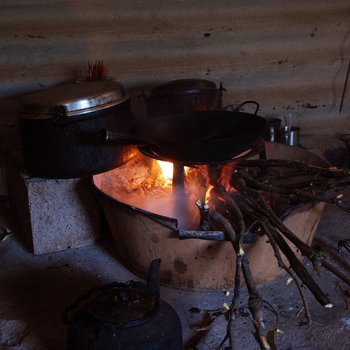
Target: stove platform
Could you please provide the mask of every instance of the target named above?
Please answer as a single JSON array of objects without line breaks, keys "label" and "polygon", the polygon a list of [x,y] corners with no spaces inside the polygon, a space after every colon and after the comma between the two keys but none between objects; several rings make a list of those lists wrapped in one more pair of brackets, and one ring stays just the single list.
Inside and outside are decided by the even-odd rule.
[{"label": "stove platform", "polygon": [[8,160],[6,168],[6,176],[9,196],[11,207],[19,224],[19,233],[24,242],[34,254],[45,254],[64,250],[70,248],[76,248],[94,244],[101,231],[101,212],[94,196],[90,178],[62,179],[52,179],[29,177],[18,163]]}]

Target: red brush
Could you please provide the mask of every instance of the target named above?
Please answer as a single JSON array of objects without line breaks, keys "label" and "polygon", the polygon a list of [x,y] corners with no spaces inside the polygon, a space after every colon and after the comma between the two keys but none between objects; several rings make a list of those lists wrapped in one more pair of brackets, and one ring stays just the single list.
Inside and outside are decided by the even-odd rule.
[{"label": "red brush", "polygon": [[102,60],[98,61],[97,61],[93,64],[91,64],[89,60],[87,66],[84,70],[84,73],[86,77],[86,80],[91,81],[95,81],[108,80],[108,71],[106,66]]}]

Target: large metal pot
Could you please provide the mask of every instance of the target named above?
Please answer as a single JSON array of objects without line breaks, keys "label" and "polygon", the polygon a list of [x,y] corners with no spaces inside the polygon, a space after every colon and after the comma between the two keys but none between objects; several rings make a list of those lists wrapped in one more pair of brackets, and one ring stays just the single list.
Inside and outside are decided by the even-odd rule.
[{"label": "large metal pot", "polygon": [[219,89],[214,82],[203,79],[180,79],[167,82],[156,87],[152,90],[148,98],[144,93],[142,94],[147,108],[148,117],[152,118],[172,114],[199,111],[215,111],[222,110],[222,92],[225,90],[221,83]]},{"label": "large metal pot", "polygon": [[113,81],[88,81],[54,87],[25,96],[21,101],[20,122],[20,128],[25,166],[32,176],[54,178],[70,178],[86,176],[110,170],[122,164],[133,157],[136,149],[128,144],[108,144],[98,137],[98,131],[105,128],[122,132],[130,131],[132,124],[132,117],[130,109],[130,98],[120,83]]},{"label": "large metal pot", "polygon": [[160,299],[159,292],[158,276],[160,259],[152,261],[148,277],[147,286],[140,282],[131,281],[127,283],[115,283],[95,288],[79,298],[66,311],[64,315],[64,321],[69,324],[68,339],[68,350],[117,350],[121,349],[136,350],[182,350],[182,331],[181,322],[175,310],[168,304]]}]

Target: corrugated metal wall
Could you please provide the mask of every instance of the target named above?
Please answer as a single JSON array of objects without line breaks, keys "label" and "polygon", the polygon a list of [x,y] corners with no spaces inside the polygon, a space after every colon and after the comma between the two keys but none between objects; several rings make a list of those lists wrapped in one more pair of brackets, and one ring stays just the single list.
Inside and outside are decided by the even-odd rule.
[{"label": "corrugated metal wall", "polygon": [[338,112],[348,61],[350,57],[350,4],[348,0],[289,1],[273,0],[263,1],[241,0],[179,0],[175,1],[157,0],[101,0],[63,0],[1,0],[0,5],[0,97],[0,117],[3,121],[13,116],[17,108],[10,97],[81,77],[81,69],[89,61],[103,59],[108,66],[111,76],[120,81],[131,91],[137,113],[142,113],[140,101],[137,97],[143,87],[149,87],[165,80],[190,77],[206,78],[223,84],[226,89],[225,103],[237,104],[247,99],[257,100],[261,105],[260,114],[264,116],[280,116],[288,107],[301,111],[305,128],[318,128],[350,118],[350,86],[347,94],[342,113]]}]

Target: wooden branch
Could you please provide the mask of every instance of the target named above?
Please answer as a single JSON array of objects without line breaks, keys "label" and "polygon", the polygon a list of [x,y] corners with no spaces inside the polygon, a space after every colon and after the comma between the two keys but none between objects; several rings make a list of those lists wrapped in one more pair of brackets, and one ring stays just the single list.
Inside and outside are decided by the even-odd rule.
[{"label": "wooden branch", "polygon": [[296,285],[302,300],[304,308],[304,312],[305,318],[308,324],[311,324],[312,320],[311,321],[311,316],[302,286],[291,268],[287,267],[283,260],[281,255],[280,250],[273,236],[274,235],[270,232],[273,228],[270,223],[266,222],[262,224],[262,225],[272,247],[274,251],[275,256],[277,260],[279,267],[284,269],[291,277],[292,278]]},{"label": "wooden branch", "polygon": [[330,177],[345,177],[350,175],[350,169],[340,169],[336,167],[322,167],[314,165],[309,165],[303,161],[297,160],[292,160],[270,159],[263,159],[255,160],[243,159],[235,162],[237,166],[244,167],[256,167],[261,168],[276,167],[280,167],[296,169],[303,171],[306,174],[316,174],[321,176]]},{"label": "wooden branch", "polygon": [[232,176],[231,182],[235,188],[245,195],[250,197],[250,198],[255,204],[260,213],[264,214],[272,224],[274,226],[290,241],[311,261],[314,261],[314,259],[318,259],[323,267],[324,267],[330,271],[350,286],[350,278],[340,271],[334,266],[330,263],[320,254],[314,249],[299,239],[293,232],[289,230],[277,216],[262,196],[256,191],[247,187],[245,184],[244,180],[240,178],[236,175],[237,176]]},{"label": "wooden branch", "polygon": [[325,293],[321,289],[312,277],[305,267],[298,259],[286,242],[283,238],[272,226],[267,224],[263,224],[267,234],[272,237],[272,238],[276,243],[288,260],[291,267],[304,284],[306,285],[319,303],[323,306],[329,308],[333,306],[331,302]]},{"label": "wooden branch", "polygon": [[239,230],[238,234],[240,242],[241,241],[246,233],[246,226],[244,218],[242,213],[239,207],[233,198],[226,190],[222,185],[218,184],[217,183],[214,189],[220,197],[221,196],[229,207],[231,212],[236,219],[238,226]]},{"label": "wooden branch", "polygon": [[[257,333],[257,337],[262,349],[265,350],[271,349],[267,341],[267,331],[264,323],[262,314],[263,310],[263,302],[261,297],[258,291],[255,286],[251,273],[248,260],[245,255],[244,251],[241,245],[240,245],[238,237],[228,220],[219,213],[211,209],[209,212],[210,217],[224,228],[224,230],[227,234],[230,241],[236,253],[237,257],[241,256],[242,269],[245,280],[249,294],[249,299],[248,306],[253,316],[254,320],[254,325],[256,329]],[[230,333],[233,337],[232,331],[230,329]]]},{"label": "wooden branch", "polygon": [[232,301],[230,307],[230,311],[229,309],[230,314],[229,321],[227,325],[227,333],[229,337],[230,343],[230,349],[234,350],[235,348],[235,339],[237,338],[236,329],[234,326],[234,322],[236,318],[237,309],[237,305],[239,300],[240,295],[241,281],[242,258],[242,255],[237,255],[236,264],[235,279],[234,292]]},{"label": "wooden branch", "polygon": [[240,250],[239,249],[237,242],[238,242],[236,233],[233,228],[229,221],[222,215],[218,212],[212,209],[209,210],[209,215],[213,221],[214,221],[218,224],[223,227],[224,231],[227,236],[227,238],[231,243],[236,253]]},{"label": "wooden branch", "polygon": [[326,260],[326,258],[320,254],[316,250],[309,246],[298,238],[295,234],[286,227],[278,217],[271,215],[267,214],[273,224],[279,229],[281,233],[297,247],[312,263],[316,260],[324,267],[350,286],[350,278],[346,275],[337,269],[336,267]]},{"label": "wooden branch", "polygon": [[324,191],[323,189],[319,190],[310,184],[310,186],[301,189],[294,186],[284,187],[276,186],[268,182],[263,182],[259,181],[251,176],[245,171],[236,169],[235,174],[245,180],[247,186],[253,189],[259,190],[263,190],[267,192],[270,192],[287,195],[297,195],[295,196],[306,198],[310,200],[324,202],[336,205],[342,209],[346,211],[350,212],[350,208],[348,208],[343,205],[341,200],[343,196],[341,193],[337,193],[333,194],[328,191]]},{"label": "wooden branch", "polygon": [[245,280],[249,294],[248,306],[253,316],[255,329],[256,329],[257,335],[258,340],[262,349],[271,349],[271,348],[267,340],[267,335],[268,331],[266,328],[263,318],[263,300],[258,291],[253,281],[249,265],[249,261],[244,254],[242,257],[242,269]]}]

